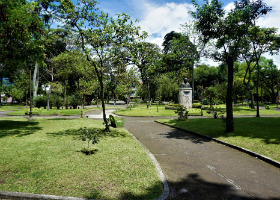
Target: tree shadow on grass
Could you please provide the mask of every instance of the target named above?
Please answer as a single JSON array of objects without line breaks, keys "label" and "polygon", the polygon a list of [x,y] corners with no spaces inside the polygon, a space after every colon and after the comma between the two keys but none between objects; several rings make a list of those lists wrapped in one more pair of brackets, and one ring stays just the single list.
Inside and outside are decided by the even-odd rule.
[{"label": "tree shadow on grass", "polygon": [[[162,182],[158,181],[159,182],[154,183],[152,187],[146,188],[144,193],[139,195],[140,194],[134,194],[131,192],[124,192],[119,195],[119,197],[113,199],[120,200],[152,200],[157,198],[162,194],[162,190],[163,186]],[[109,199],[107,196],[107,198],[103,196],[102,195],[102,191],[95,191],[91,194],[86,196],[83,198],[92,199]],[[145,187],[144,185],[143,187]],[[109,198],[111,199],[113,198]]]},{"label": "tree shadow on grass", "polygon": [[[280,198],[278,197],[265,198],[256,196],[253,197],[248,194],[246,194],[241,191],[236,189],[233,185],[225,183],[220,183],[210,182],[203,179],[197,174],[193,173],[178,181],[173,182],[168,180],[169,191],[169,195],[167,200],[219,200],[231,199],[229,200],[254,200],[258,199],[267,200],[275,200]],[[156,182],[152,187],[146,188],[144,193],[139,195],[140,194],[135,194],[131,192],[124,192],[116,199],[121,200],[144,200],[155,199],[159,198],[162,194],[162,190],[163,186],[161,182]],[[96,191],[90,195],[84,197],[86,198],[93,199],[98,198],[102,198],[102,192]]]},{"label": "tree shadow on grass", "polygon": [[39,122],[29,121],[23,121],[5,120],[0,120],[0,138],[9,136],[20,137],[21,137],[32,134],[37,131],[43,129],[40,127],[38,127]]},{"label": "tree shadow on grass", "polygon": [[[234,118],[235,124],[235,133],[225,133],[225,123],[220,119],[191,119],[185,122],[180,121],[175,119],[171,120],[172,125],[176,127],[184,127],[184,129],[192,131],[193,129],[200,128],[204,133],[197,131],[203,135],[219,139],[219,137],[241,137],[255,139],[260,139],[266,144],[273,144],[280,145],[280,134],[277,133],[280,127],[280,118],[273,117],[275,118]],[[197,135],[187,131],[189,134],[184,133],[179,133],[179,131],[173,131],[175,132],[170,132],[166,134],[166,138],[172,138],[190,140],[195,143],[206,142],[211,141],[205,137]]]},{"label": "tree shadow on grass", "polygon": [[87,155],[91,155],[95,154],[100,150],[96,149],[89,149],[89,150],[85,148],[84,148],[81,150],[76,152],[84,153],[82,154]]},{"label": "tree shadow on grass", "polygon": [[[121,131],[117,129],[110,129],[110,132],[106,132],[105,133],[104,128],[90,128],[88,129],[93,129],[100,133],[100,138],[107,137],[127,137],[128,135],[128,134]],[[81,132],[81,130],[79,129],[67,129],[67,130],[55,132],[46,133],[47,135],[55,137],[67,136],[71,135],[74,136],[78,136]]]},{"label": "tree shadow on grass", "polygon": [[48,119],[46,120],[54,121],[58,121],[71,120],[76,120],[76,118],[50,118],[52,119]]}]

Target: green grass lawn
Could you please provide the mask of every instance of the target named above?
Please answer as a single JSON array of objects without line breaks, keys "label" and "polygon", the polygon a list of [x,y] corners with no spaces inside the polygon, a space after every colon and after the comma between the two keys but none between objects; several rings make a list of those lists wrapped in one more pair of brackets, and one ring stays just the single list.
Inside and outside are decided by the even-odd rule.
[{"label": "green grass lawn", "polygon": [[[33,108],[32,111],[33,114],[46,115],[63,115],[67,116],[72,115],[77,115],[81,114],[81,109],[59,109],[53,108],[48,110],[43,108],[37,109],[39,108]],[[27,111],[29,112],[29,109],[23,108],[25,109],[22,109],[8,113],[6,114],[9,115],[21,116],[25,115],[26,110]],[[84,113],[91,110],[93,109],[86,108],[82,110],[84,111]]]},{"label": "green grass lawn", "polygon": [[21,105],[3,105],[0,107],[0,111],[9,111],[16,110],[25,109],[25,106]]},{"label": "green grass lawn", "polygon": [[220,119],[189,119],[185,121],[172,120],[166,119],[161,119],[157,121],[162,122],[192,131],[196,132],[218,139],[226,142],[232,144],[248,149],[252,151],[271,158],[275,160],[280,161],[280,136],[279,132],[280,128],[280,117],[275,118],[234,118],[235,126],[235,133],[225,133],[225,123]]},{"label": "green grass lawn", "polygon": [[[236,115],[256,115],[256,108],[254,109],[249,108],[251,107],[245,106],[235,106],[237,107],[233,107],[233,114]],[[260,115],[278,115],[276,114],[280,115],[280,113],[279,111],[275,111],[271,105],[270,109],[259,109],[260,113]],[[215,108],[221,108],[226,109],[226,105],[224,104],[220,105],[217,105],[213,107]]]},{"label": "green grass lawn", "polygon": [[158,176],[153,163],[142,147],[123,129],[112,129],[113,131],[101,138],[99,143],[95,145],[96,150],[93,155],[85,155],[80,151],[87,146],[86,142],[75,139],[71,134],[81,127],[92,127],[103,128],[102,121],[98,121],[87,119],[40,119],[30,122],[23,118],[1,118],[0,121],[0,190],[22,192],[40,194],[46,194],[101,199],[154,199],[160,196],[162,191],[162,184]]},{"label": "green grass lawn", "polygon": [[115,111],[115,114],[121,115],[132,116],[177,116],[177,114],[175,114],[174,110],[166,110],[164,106],[159,106],[158,111],[157,113],[157,107],[156,105],[152,105],[148,110],[146,105],[139,105],[134,108],[131,108],[131,111],[130,108]]},{"label": "green grass lawn", "polygon": [[[177,116],[177,115],[174,110],[169,110],[167,108],[166,110],[164,105],[159,105],[158,110],[157,112],[157,107],[156,105],[152,105],[148,110],[146,105],[138,105],[134,108],[129,108],[115,111],[115,114],[121,115],[132,116]],[[201,110],[199,109],[193,109],[188,113],[191,115],[199,115],[201,114]]]},{"label": "green grass lawn", "polygon": [[[256,115],[256,109],[252,109],[248,107],[244,106],[240,106],[238,107],[234,107],[233,110],[233,114],[236,115]],[[259,109],[260,115],[280,115],[280,112],[279,111],[275,111],[271,106],[271,109]]]},{"label": "green grass lawn", "polygon": [[[119,110],[118,110],[114,113],[119,115],[134,116],[177,116],[177,114],[173,111],[175,110],[166,110],[164,105],[160,105],[157,113],[157,105],[152,105],[148,110],[146,105],[138,105],[130,110],[130,108]],[[233,107],[233,114],[236,115],[252,115],[252,116],[256,115],[256,109],[252,109],[247,106],[239,106],[237,107]],[[279,115],[280,117],[280,111],[276,111],[272,109],[266,110],[268,109],[260,109],[260,115]],[[188,109],[190,110],[189,115],[200,115],[201,111],[202,110],[198,109],[192,108],[194,109]],[[213,116],[213,114],[208,114],[207,111],[208,110],[210,106],[206,106],[206,110],[203,110],[203,116]],[[223,108],[225,112],[226,106],[227,105],[223,104],[221,105],[213,106],[216,108]],[[226,114],[227,113],[223,114],[226,115]]]}]

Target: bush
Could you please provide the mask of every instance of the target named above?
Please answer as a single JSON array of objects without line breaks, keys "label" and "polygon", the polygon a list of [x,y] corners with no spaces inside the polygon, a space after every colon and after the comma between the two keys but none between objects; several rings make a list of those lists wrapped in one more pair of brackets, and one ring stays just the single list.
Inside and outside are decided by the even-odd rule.
[{"label": "bush", "polygon": [[223,104],[223,101],[219,100],[214,100],[214,104],[217,105]]},{"label": "bush", "polygon": [[202,104],[200,103],[193,103],[192,106],[194,108],[200,108],[201,110]]},{"label": "bush", "polygon": [[111,121],[111,126],[115,128],[122,127],[124,127],[124,119],[123,118],[119,118],[118,116],[109,115],[110,123]]},{"label": "bush", "polygon": [[39,108],[42,107],[46,108],[47,104],[47,98],[48,100],[47,96],[37,96],[34,100],[34,102],[35,106]]},{"label": "bush", "polygon": [[70,95],[69,101],[70,105],[74,106],[73,107],[73,109],[76,109],[79,104],[81,103],[80,98],[76,95],[72,95],[71,97]]},{"label": "bush", "polygon": [[188,120],[188,115],[189,111],[187,110],[186,109],[184,106],[180,106],[182,107],[178,107],[178,109],[174,112],[178,114],[178,120],[185,121],[187,118]]},{"label": "bush", "polygon": [[170,105],[166,105],[165,108],[166,109],[173,110],[177,110],[181,108],[182,107],[183,109],[184,106],[183,105],[175,104],[168,104]]},{"label": "bush", "polygon": [[54,95],[53,95],[51,99],[52,105],[56,106],[57,108],[58,110],[59,108],[59,107],[63,105],[63,100],[60,96]]},{"label": "bush", "polygon": [[101,105],[102,103],[101,99],[94,100],[94,98],[91,102],[92,105]]},{"label": "bush", "polygon": [[89,128],[83,127],[85,128],[80,128],[79,133],[78,132],[79,137],[82,141],[86,141],[87,143],[87,149],[82,150],[82,152],[88,155],[92,154],[95,152],[92,150],[90,150],[90,144],[97,144],[99,141],[100,136],[102,131],[99,129],[93,128]]},{"label": "bush", "polygon": [[271,108],[269,107],[271,106],[267,105],[266,104],[265,109],[269,110]]},{"label": "bush", "polygon": [[[41,109],[39,108],[33,108],[32,110],[32,114],[41,114]],[[25,115],[29,115],[30,114],[30,110],[28,109],[25,110]]]},{"label": "bush", "polygon": [[211,102],[207,99],[202,99],[201,102],[202,105],[209,105],[210,103]]}]

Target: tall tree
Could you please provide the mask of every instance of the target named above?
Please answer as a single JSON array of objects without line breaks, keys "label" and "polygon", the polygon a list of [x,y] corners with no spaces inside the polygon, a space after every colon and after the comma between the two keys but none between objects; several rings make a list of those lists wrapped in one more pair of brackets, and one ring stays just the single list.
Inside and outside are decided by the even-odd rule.
[{"label": "tall tree", "polygon": [[233,9],[226,15],[221,3],[219,0],[213,0],[202,5],[201,6],[193,0],[196,10],[193,14],[194,18],[198,20],[196,26],[199,31],[204,35],[204,41],[207,42],[211,40],[215,42],[216,50],[210,54],[216,60],[221,61],[227,65],[228,73],[228,82],[226,104],[226,110],[227,114],[226,123],[226,132],[234,132],[234,126],[232,104],[233,76],[233,71],[234,63],[238,58],[240,54],[240,49],[242,46],[241,40],[247,33],[252,22],[251,23],[250,17],[251,11],[249,7],[243,6],[239,3],[249,0],[239,1],[235,3],[235,8]]},{"label": "tall tree", "polygon": [[138,27],[135,26],[127,14],[118,15],[114,18],[109,17],[109,15],[104,13],[101,11],[97,12],[96,1],[90,0],[82,0],[77,2],[77,6],[69,3],[63,8],[64,12],[64,21],[73,31],[77,33],[77,43],[86,55],[87,59],[90,63],[98,79],[100,85],[103,114],[103,118],[105,125],[105,130],[109,132],[109,127],[108,120],[106,116],[104,98],[104,72],[106,61],[115,55],[112,53],[117,49],[127,48],[131,46],[134,41],[139,37],[142,37]]},{"label": "tall tree", "polygon": [[[206,45],[203,41],[203,36],[197,29],[194,22],[193,21],[189,21],[182,25],[182,31],[184,36],[187,36],[192,44],[192,48],[190,54],[191,60],[191,64],[192,80],[192,85],[193,91],[195,87],[194,85],[195,81],[194,70],[195,64],[200,58],[204,53],[205,45]],[[192,94],[192,102],[194,102],[194,92]]]},{"label": "tall tree", "polygon": [[277,102],[276,101],[277,93],[277,86],[280,80],[280,70],[278,70],[276,65],[273,62],[273,60],[264,58],[265,57],[261,57],[259,64],[260,66],[260,75],[259,77],[262,87],[265,91],[265,93],[267,96],[266,100],[268,100],[273,103]]}]

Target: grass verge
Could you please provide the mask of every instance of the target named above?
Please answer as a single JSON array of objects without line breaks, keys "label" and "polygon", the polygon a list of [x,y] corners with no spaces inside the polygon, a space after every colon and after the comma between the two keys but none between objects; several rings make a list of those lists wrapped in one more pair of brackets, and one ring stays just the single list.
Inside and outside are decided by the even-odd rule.
[{"label": "grass verge", "polygon": [[[128,108],[120,110],[115,111],[115,114],[129,116],[175,116],[179,115],[175,113],[175,110],[171,110],[165,109],[165,106],[163,105],[159,105],[157,110],[157,106],[156,105],[152,105],[148,110],[146,105],[138,105],[134,108]],[[189,115],[199,115],[201,114],[201,110],[199,109],[192,109],[189,113]]]},{"label": "grass verge", "polygon": [[21,105],[3,105],[0,107],[0,111],[11,111],[16,110],[25,109],[25,106]]},{"label": "grass verge", "polygon": [[162,184],[157,174],[155,167],[143,148],[123,129],[114,129],[107,135],[103,136],[95,147],[93,155],[86,155],[81,152],[83,148],[87,146],[86,142],[79,140],[74,140],[71,134],[81,127],[95,127],[99,128],[103,127],[102,122],[88,119],[40,119],[30,122],[22,118],[0,118],[0,125],[1,129],[0,134],[0,190],[22,192],[40,194],[46,194],[101,199],[153,199],[161,195],[162,189]]},{"label": "grass verge", "polygon": [[[59,109],[53,108],[49,110],[43,108],[37,109],[39,108],[33,108],[32,111],[33,114],[46,115],[63,115],[68,116],[73,115],[77,115],[81,114],[81,109]],[[27,108],[23,109],[7,113],[7,115],[16,116],[21,116],[25,115],[26,110],[28,113],[29,111],[28,107],[27,109],[25,109]],[[91,110],[91,109],[86,108],[82,110],[85,112],[83,113],[85,113]]]},{"label": "grass verge", "polygon": [[[119,115],[132,116],[177,116],[177,114],[173,111],[175,110],[166,110],[164,105],[160,105],[157,112],[157,105],[152,105],[148,110],[146,105],[138,105],[134,108],[129,108],[115,111],[115,113]],[[233,114],[236,115],[250,115],[255,116],[256,114],[256,109],[252,109],[248,107],[244,106],[233,107]],[[276,111],[272,109],[260,109],[260,115],[279,115],[280,117],[280,111]],[[202,110],[193,108],[194,109],[190,109],[189,115],[200,115]],[[203,116],[208,116],[212,117],[213,115],[214,114],[209,114],[206,112],[210,109],[207,106],[206,110],[203,110]],[[218,105],[213,107],[217,109],[222,109],[225,111],[226,107],[224,104],[222,105]],[[226,114],[227,113],[223,114],[226,115]]]},{"label": "grass verge", "polygon": [[279,132],[280,128],[280,118],[279,117],[275,118],[234,118],[235,125],[235,129],[234,133],[225,133],[225,123],[220,119],[189,119],[185,121],[181,121],[174,119],[171,120],[167,119],[162,119],[158,120],[158,121],[171,125],[182,128],[218,139],[228,143],[236,145],[273,159],[280,162],[280,136]]}]

